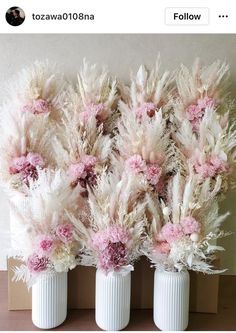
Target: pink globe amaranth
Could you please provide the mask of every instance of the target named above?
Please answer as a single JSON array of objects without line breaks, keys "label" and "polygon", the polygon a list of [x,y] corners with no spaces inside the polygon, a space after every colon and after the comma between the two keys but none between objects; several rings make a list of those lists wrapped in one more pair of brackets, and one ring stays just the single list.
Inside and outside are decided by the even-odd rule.
[{"label": "pink globe amaranth", "polygon": [[56,234],[61,241],[65,243],[69,242],[73,240],[73,229],[71,225],[69,224],[60,224],[56,229]]},{"label": "pink globe amaranth", "polygon": [[181,224],[177,223],[174,224],[170,222],[168,222],[162,227],[161,232],[162,235],[165,240],[169,243],[175,242],[176,241],[182,238],[184,235],[183,229]]},{"label": "pink globe amaranth", "polygon": [[50,111],[50,104],[47,100],[43,99],[37,99],[33,101],[33,105],[34,113],[37,114],[49,113]]},{"label": "pink globe amaranth", "polygon": [[146,162],[142,159],[141,155],[135,154],[134,155],[130,157],[126,160],[125,165],[126,169],[134,172],[137,173],[145,171],[146,167]]},{"label": "pink globe amaranth", "polygon": [[48,268],[49,260],[46,256],[39,256],[39,255],[35,253],[28,257],[27,264],[27,266],[30,272],[39,273],[46,270]]},{"label": "pink globe amaranth", "polygon": [[160,179],[162,171],[161,167],[160,167],[156,164],[149,164],[146,169],[145,172],[146,177],[150,184],[155,186],[156,185],[157,185]]},{"label": "pink globe amaranth", "polygon": [[181,224],[183,228],[184,233],[187,235],[194,233],[199,233],[201,228],[201,226],[199,222],[194,218],[190,216],[188,216],[181,220]]}]

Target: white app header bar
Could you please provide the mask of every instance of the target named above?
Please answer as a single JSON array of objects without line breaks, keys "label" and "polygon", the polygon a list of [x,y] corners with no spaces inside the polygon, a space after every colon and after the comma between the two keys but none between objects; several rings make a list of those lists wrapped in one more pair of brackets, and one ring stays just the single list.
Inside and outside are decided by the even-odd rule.
[{"label": "white app header bar", "polygon": [[[65,0],[67,1],[45,0],[36,1],[28,0],[1,0],[0,17],[0,32],[3,33],[236,33],[236,0],[226,0],[222,1],[216,0],[118,0]],[[25,18],[24,22],[18,26],[13,26],[6,22],[6,18],[7,12],[12,6],[19,7]]]}]

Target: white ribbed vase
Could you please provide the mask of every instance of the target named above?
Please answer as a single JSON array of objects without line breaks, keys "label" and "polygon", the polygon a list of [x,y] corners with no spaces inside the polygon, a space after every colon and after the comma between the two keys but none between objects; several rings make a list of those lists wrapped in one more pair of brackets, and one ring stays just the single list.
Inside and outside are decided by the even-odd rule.
[{"label": "white ribbed vase", "polygon": [[95,316],[96,322],[99,327],[104,330],[111,331],[116,331],[121,330],[127,326],[129,322],[130,316],[130,308],[131,286],[131,272],[128,272],[125,276],[120,273],[116,273],[105,275],[102,271],[98,269],[96,273],[96,297]]},{"label": "white ribbed vase", "polygon": [[158,271],[156,269],[154,279],[154,304],[153,313],[154,321],[156,325],[160,330],[167,331],[182,331],[186,329],[188,325],[189,311],[189,294],[190,280],[188,271],[174,272]]},{"label": "white ribbed vase", "polygon": [[38,278],[36,283],[32,287],[32,318],[33,324],[39,328],[44,329],[48,329],[56,327],[63,323],[65,321],[67,314],[67,275],[66,271],[61,273],[49,274],[43,274]]}]

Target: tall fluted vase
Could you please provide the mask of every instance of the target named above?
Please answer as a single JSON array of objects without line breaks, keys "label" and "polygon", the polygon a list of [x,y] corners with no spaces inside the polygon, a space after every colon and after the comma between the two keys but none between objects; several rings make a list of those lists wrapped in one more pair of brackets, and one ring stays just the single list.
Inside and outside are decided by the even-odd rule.
[{"label": "tall fluted vase", "polygon": [[153,313],[154,321],[156,325],[160,330],[167,331],[182,331],[186,329],[188,325],[189,311],[189,296],[190,280],[188,271],[174,272],[160,271],[156,270],[154,278],[154,302]]},{"label": "tall fluted vase", "polygon": [[114,331],[122,330],[124,328],[128,325],[130,317],[130,309],[131,287],[131,272],[127,272],[125,275],[118,272],[110,273],[106,275],[100,270],[98,269],[96,273],[96,303],[95,316],[97,325],[103,330]]},{"label": "tall fluted vase", "polygon": [[32,287],[32,318],[33,324],[39,328],[44,329],[50,329],[58,326],[64,322],[66,318],[67,314],[67,275],[66,271],[61,273],[43,274],[38,278],[36,282]]}]

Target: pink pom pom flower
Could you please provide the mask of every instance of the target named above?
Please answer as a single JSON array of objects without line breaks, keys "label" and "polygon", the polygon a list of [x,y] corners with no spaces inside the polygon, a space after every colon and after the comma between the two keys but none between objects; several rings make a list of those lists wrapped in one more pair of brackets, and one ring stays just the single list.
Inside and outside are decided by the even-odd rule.
[{"label": "pink pom pom flower", "polygon": [[192,126],[193,132],[198,132],[199,126],[202,119],[205,113],[206,108],[210,108],[210,109],[214,110],[217,104],[215,100],[206,96],[204,98],[200,99],[197,100],[197,104],[192,104],[188,106],[187,111],[187,117],[190,122],[191,122]]},{"label": "pink pom pom flower", "polygon": [[136,154],[127,159],[125,163],[126,169],[132,171],[136,173],[143,172],[146,168],[146,163],[142,158],[140,155]]},{"label": "pink pom pom flower", "polygon": [[50,254],[53,248],[53,239],[52,237],[45,235],[47,236],[42,235],[44,236],[40,236],[38,242],[38,248],[40,252],[40,253],[45,254]]},{"label": "pink pom pom flower", "polygon": [[104,230],[99,231],[92,236],[92,246],[98,254],[99,265],[101,269],[107,272],[110,270],[118,271],[120,268],[128,263],[128,252],[131,240],[130,234],[127,229],[121,226],[112,226]]},{"label": "pink pom pom flower", "polygon": [[161,176],[162,170],[158,165],[154,164],[149,164],[146,169],[145,172],[146,177],[150,184],[155,186],[156,185],[157,185],[159,181]]},{"label": "pink pom pom flower", "polygon": [[27,266],[30,272],[37,273],[39,273],[46,270],[48,268],[49,260],[46,256],[39,256],[39,255],[35,253],[28,257],[27,264]]},{"label": "pink pom pom flower", "polygon": [[176,241],[180,239],[184,236],[183,228],[181,227],[183,226],[178,223],[176,224],[169,222],[162,227],[161,232],[162,235],[165,240],[169,243],[175,242]]},{"label": "pink pom pom flower", "polygon": [[61,224],[63,225],[59,225],[56,229],[56,234],[58,237],[62,242],[67,243],[73,240],[73,229],[71,225],[69,224]]},{"label": "pink pom pom flower", "polygon": [[45,163],[41,155],[40,155],[36,153],[28,153],[25,157],[25,155],[18,157],[12,159],[9,169],[9,172],[11,175],[16,174],[20,174],[21,180],[28,186],[29,182],[29,178],[31,178],[35,181],[38,177],[38,174],[37,167],[42,168],[45,166]]}]

